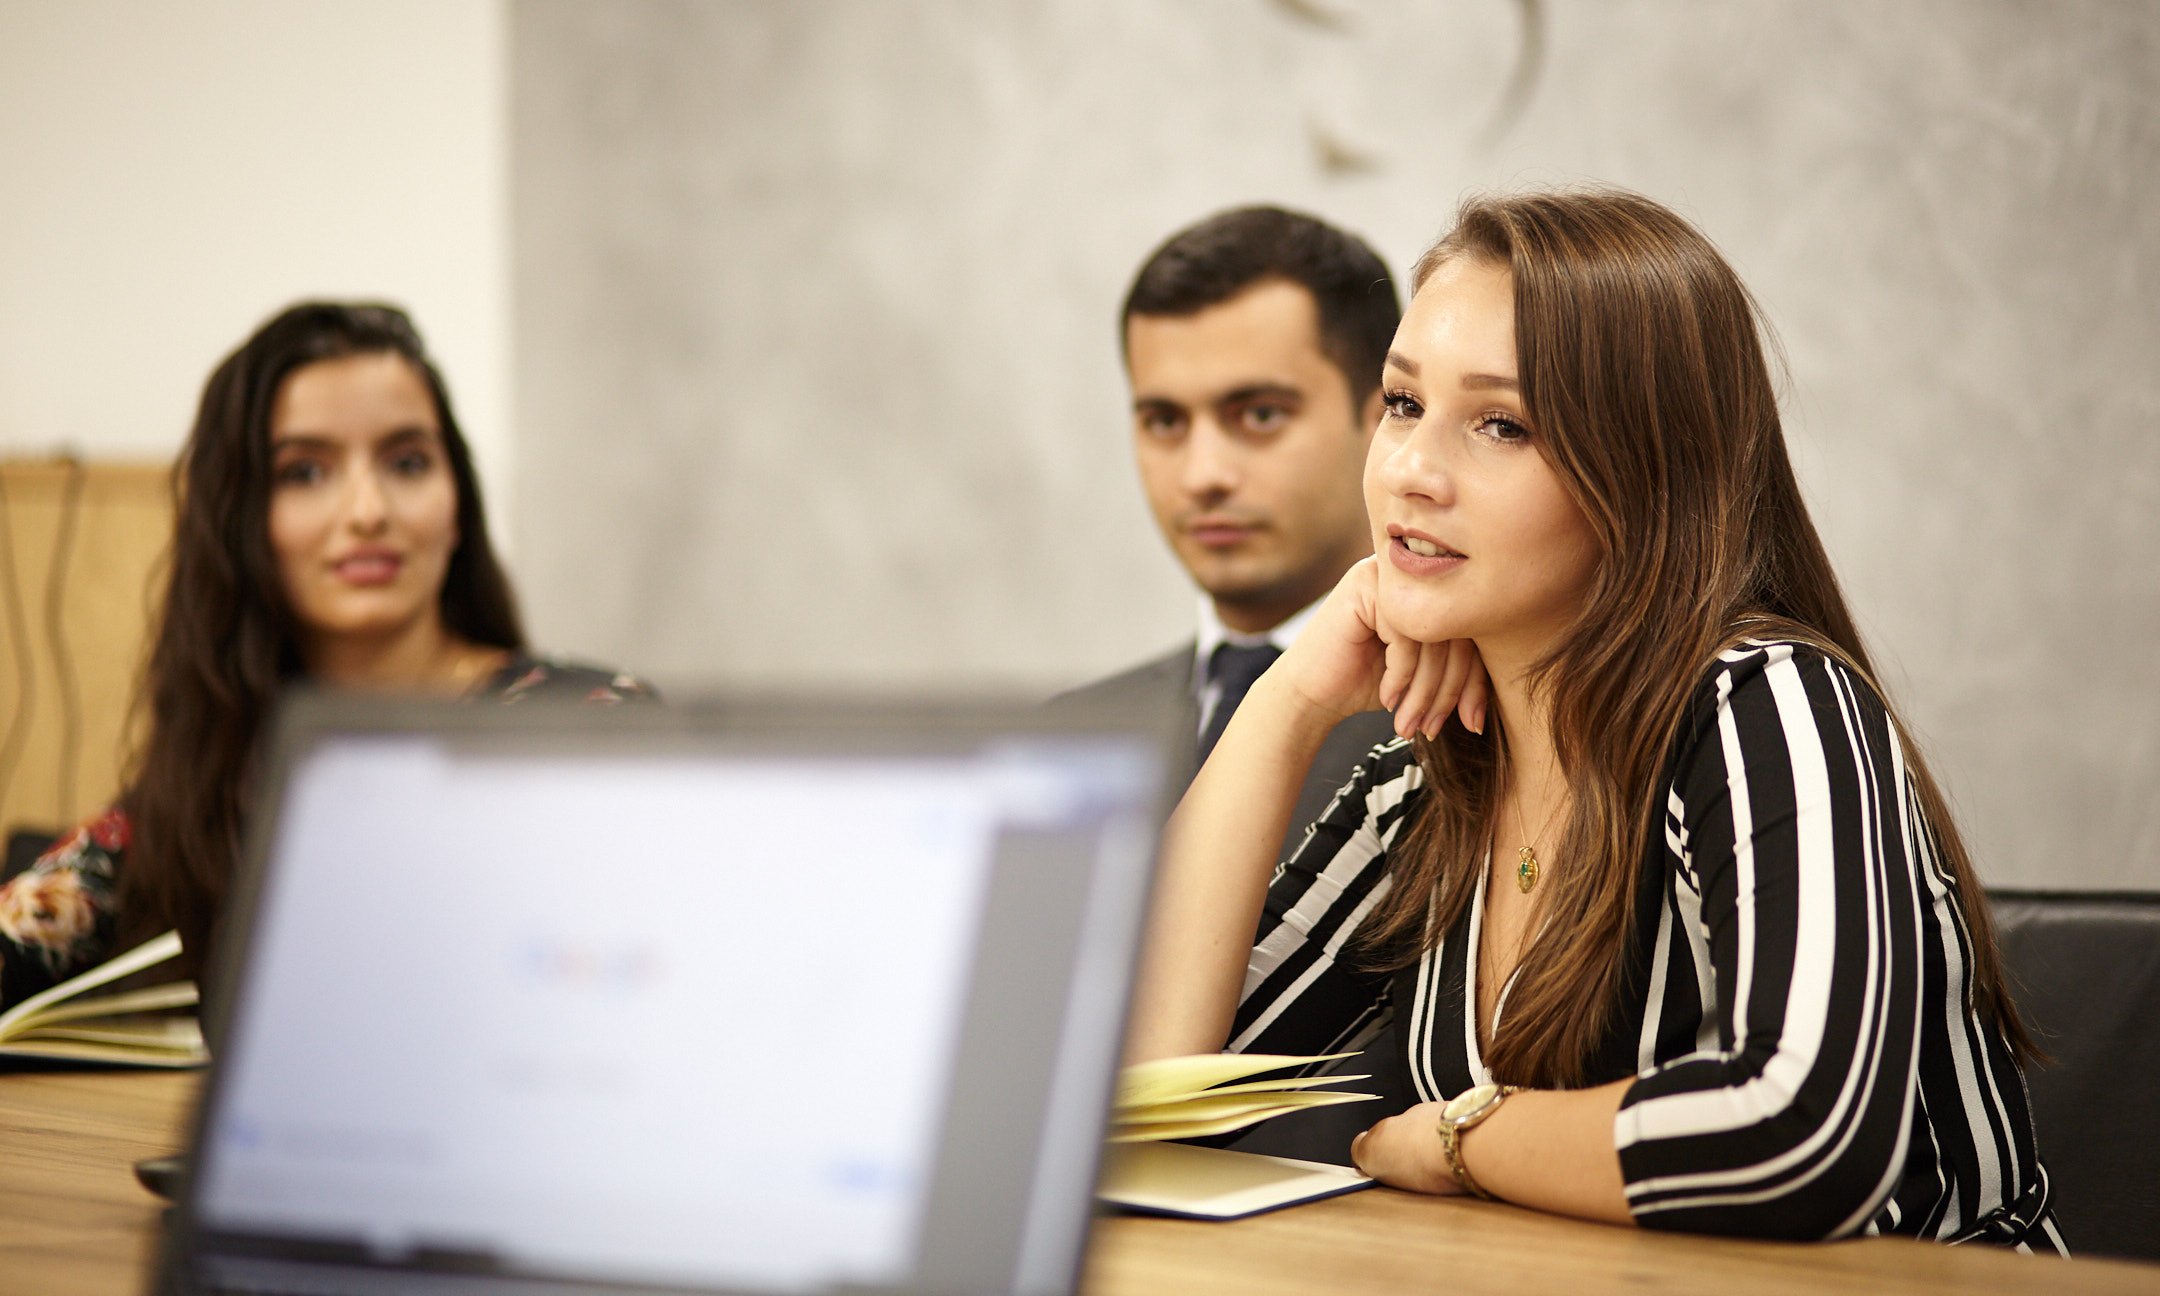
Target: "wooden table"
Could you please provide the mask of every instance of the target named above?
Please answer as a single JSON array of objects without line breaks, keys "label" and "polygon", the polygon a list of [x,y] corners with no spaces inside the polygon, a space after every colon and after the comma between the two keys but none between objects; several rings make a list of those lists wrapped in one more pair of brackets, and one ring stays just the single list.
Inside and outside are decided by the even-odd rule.
[{"label": "wooden table", "polygon": [[[2096,1259],[2072,1262],[1885,1238],[1807,1246],[1650,1233],[1554,1218],[1508,1206],[1376,1189],[1242,1221],[1219,1225],[1133,1217],[1106,1219],[1097,1230],[1086,1286],[1090,1296],[1333,1296],[1337,1293],[1557,1293],[1567,1296],[1650,1292],[1730,1296],[1819,1296],[1824,1293],[2019,1294],[2160,1293],[2160,1267]],[[0,1073],[0,1296],[121,1296],[141,1290],[150,1257],[160,1205],[132,1179],[132,1161],[170,1151],[178,1144],[197,1079],[189,1074]]]},{"label": "wooden table", "polygon": [[2101,1260],[2071,1261],[1889,1238],[1810,1244],[1756,1242],[1653,1232],[1561,1219],[1498,1203],[1436,1198],[1379,1188],[1227,1224],[1129,1218],[1107,1220],[1097,1231],[1087,1282],[1088,1296],[1165,1296],[1169,1293],[1240,1293],[1249,1296],[1320,1296],[1324,1293],[1433,1293],[1437,1296],[1668,1294],[1680,1296],[1819,1296],[1854,1293],[1940,1296],[2002,1294],[2160,1293],[2160,1266]]},{"label": "wooden table", "polygon": [[135,1160],[170,1153],[185,1137],[184,1125],[198,1082],[193,1073],[57,1072],[0,1073],[0,1292],[10,1296],[120,1296],[144,1288],[162,1202],[138,1186],[131,1169]]}]

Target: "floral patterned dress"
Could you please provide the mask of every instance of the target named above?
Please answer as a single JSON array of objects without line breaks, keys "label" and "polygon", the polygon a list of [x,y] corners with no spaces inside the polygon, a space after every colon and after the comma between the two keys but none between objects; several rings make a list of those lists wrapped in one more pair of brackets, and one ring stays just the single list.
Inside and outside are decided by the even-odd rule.
[{"label": "floral patterned dress", "polygon": [[[22,873],[0,885],[0,1010],[124,952],[115,948],[119,881],[133,829],[126,814],[119,806],[109,806],[59,840]],[[534,698],[602,705],[658,701],[647,683],[627,673],[546,661],[518,655],[472,692],[468,700],[517,704]]]}]

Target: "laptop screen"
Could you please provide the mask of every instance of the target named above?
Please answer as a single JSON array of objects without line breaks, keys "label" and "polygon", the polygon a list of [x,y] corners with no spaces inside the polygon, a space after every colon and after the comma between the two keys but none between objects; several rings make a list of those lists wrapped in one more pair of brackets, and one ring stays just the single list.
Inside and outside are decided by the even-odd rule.
[{"label": "laptop screen", "polygon": [[1146,868],[1158,778],[1150,743],[1104,735],[937,731],[913,745],[889,728],[851,744],[842,735],[590,733],[583,720],[540,731],[330,731],[301,746],[286,770],[188,1204],[203,1274],[236,1287],[305,1268],[337,1290],[335,1275],[439,1274],[463,1286],[493,1278],[767,1292],[948,1287],[1064,1291],[1074,1272]]}]

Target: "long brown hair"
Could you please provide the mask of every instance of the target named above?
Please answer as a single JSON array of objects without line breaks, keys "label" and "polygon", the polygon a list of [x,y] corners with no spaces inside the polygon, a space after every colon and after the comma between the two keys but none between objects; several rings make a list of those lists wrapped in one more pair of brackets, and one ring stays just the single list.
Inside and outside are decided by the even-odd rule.
[{"label": "long brown hair", "polygon": [[477,478],[440,376],[407,315],[387,305],[308,302],[294,305],[267,322],[212,372],[174,475],[176,519],[166,592],[138,701],[149,721],[122,803],[132,831],[119,893],[119,937],[128,944],[176,927],[186,949],[183,972],[200,968],[237,854],[260,733],[281,688],[304,675],[294,614],[288,604],[267,530],[274,467],[269,435],[272,410],[287,375],[307,364],[358,354],[393,353],[408,361],[432,397],[457,495],[458,539],[438,598],[446,629],[475,644],[516,650],[525,642],[510,583],[489,544]]},{"label": "long brown hair", "polygon": [[[1545,457],[1583,512],[1602,552],[1581,611],[1529,678],[1548,703],[1557,758],[1574,802],[1536,918],[1541,935],[1527,948],[1487,1059],[1496,1077],[1546,1088],[1579,1085],[1626,992],[1625,949],[1651,826],[1653,785],[1701,674],[1719,651],[1751,635],[1801,640],[1846,663],[1882,693],[1790,466],[1753,297],[1707,239],[1673,212],[1637,194],[1603,189],[1478,197],[1465,202],[1454,228],[1416,264],[1413,292],[1444,262],[1464,256],[1511,271],[1520,393]],[[1404,840],[1393,885],[1368,931],[1380,951],[1428,949],[1459,920],[1477,887],[1509,770],[1506,734],[1496,714],[1481,737],[1453,723],[1417,750],[1430,793]],[[1901,721],[1890,711],[1915,789],[1972,931],[1973,1005],[1998,1025],[2019,1058],[2036,1054],[2005,990],[1984,897],[1942,794]]]}]

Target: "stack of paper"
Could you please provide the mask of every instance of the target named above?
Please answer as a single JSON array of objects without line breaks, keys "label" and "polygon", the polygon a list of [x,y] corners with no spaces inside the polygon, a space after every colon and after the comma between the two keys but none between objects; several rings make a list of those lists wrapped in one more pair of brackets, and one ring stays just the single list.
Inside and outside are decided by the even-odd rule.
[{"label": "stack of paper", "polygon": [[1122,1073],[1112,1117],[1111,1142],[1126,1143],[1191,1138],[1230,1132],[1292,1111],[1373,1099],[1379,1095],[1321,1089],[1315,1087],[1369,1078],[1363,1075],[1284,1076],[1254,1079],[1272,1072],[1290,1072],[1354,1054],[1311,1056],[1208,1054],[1160,1059],[1127,1066]]}]

